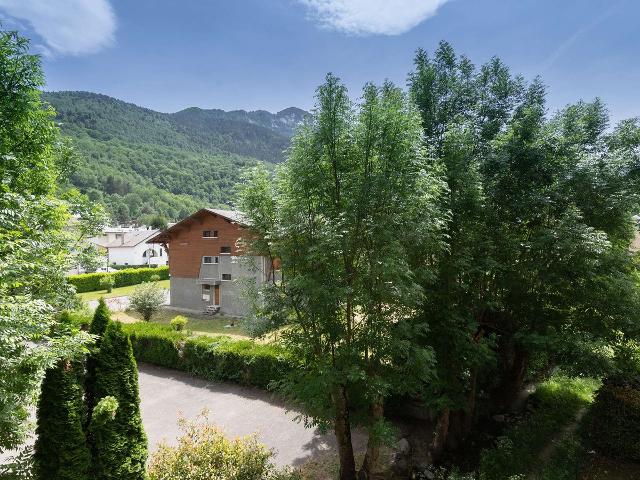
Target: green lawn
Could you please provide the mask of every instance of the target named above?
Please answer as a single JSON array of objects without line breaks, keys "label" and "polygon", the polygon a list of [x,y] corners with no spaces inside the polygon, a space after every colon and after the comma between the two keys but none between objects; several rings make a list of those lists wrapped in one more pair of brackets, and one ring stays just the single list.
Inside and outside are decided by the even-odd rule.
[{"label": "green lawn", "polygon": [[[161,311],[152,318],[152,323],[159,323],[168,324],[176,315],[183,315],[188,319],[187,330],[192,331],[196,334],[213,334],[217,335],[221,334],[247,338],[246,332],[242,326],[242,320],[217,315],[213,316],[209,316],[192,314],[187,314],[168,309],[161,309]],[[116,312],[112,313],[112,317],[126,323],[138,321],[142,321],[142,317],[138,313],[131,311],[125,312]],[[232,324],[233,322],[234,326],[228,326]]]},{"label": "green lawn", "polygon": [[[114,288],[110,294],[105,290],[81,293],[77,294],[81,299],[82,301],[86,302],[94,300],[98,300],[100,297],[109,298],[123,296],[127,296],[131,294],[135,289],[139,285],[133,285],[124,287]],[[158,284],[157,285],[165,289],[169,289],[169,280],[162,280],[154,283]]]}]

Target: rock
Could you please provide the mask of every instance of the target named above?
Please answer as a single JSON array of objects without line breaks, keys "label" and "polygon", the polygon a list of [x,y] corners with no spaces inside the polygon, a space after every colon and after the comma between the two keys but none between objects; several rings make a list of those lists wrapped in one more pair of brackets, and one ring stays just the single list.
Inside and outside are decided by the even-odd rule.
[{"label": "rock", "polygon": [[497,414],[492,416],[493,421],[500,423],[504,423],[506,420],[506,416],[503,414]]},{"label": "rock", "polygon": [[411,448],[409,442],[406,438],[402,438],[398,443],[397,446],[397,451],[402,454],[404,455],[408,455],[410,451]]}]

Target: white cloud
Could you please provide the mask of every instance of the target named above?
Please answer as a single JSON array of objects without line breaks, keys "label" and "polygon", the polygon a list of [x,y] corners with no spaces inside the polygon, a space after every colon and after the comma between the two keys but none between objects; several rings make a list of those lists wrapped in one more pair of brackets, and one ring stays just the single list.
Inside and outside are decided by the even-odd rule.
[{"label": "white cloud", "polygon": [[425,20],[435,15],[438,9],[449,0],[298,0],[310,8],[312,15],[322,26],[350,34],[361,35],[375,34],[396,35],[407,32]]},{"label": "white cloud", "polygon": [[33,30],[42,40],[48,50],[61,54],[78,55],[94,53],[112,44],[116,25],[116,20],[111,6],[108,0],[0,0],[0,11],[15,19],[28,22]]}]

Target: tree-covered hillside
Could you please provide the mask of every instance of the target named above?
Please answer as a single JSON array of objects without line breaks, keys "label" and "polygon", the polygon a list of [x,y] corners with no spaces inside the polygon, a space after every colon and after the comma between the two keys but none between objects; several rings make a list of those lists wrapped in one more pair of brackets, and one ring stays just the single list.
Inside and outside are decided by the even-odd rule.
[{"label": "tree-covered hillside", "polygon": [[103,95],[87,92],[52,92],[43,94],[43,99],[54,107],[63,133],[73,138],[79,157],[79,165],[71,179],[72,183],[95,200],[105,204],[116,222],[147,221],[152,215],[160,215],[170,220],[178,219],[201,207],[228,204],[232,199],[234,186],[242,169],[259,161],[275,163],[280,161],[296,126],[303,120],[306,112],[296,108],[289,108],[275,114],[264,111],[247,112],[242,110],[230,112],[190,108],[171,114],[157,112]]}]

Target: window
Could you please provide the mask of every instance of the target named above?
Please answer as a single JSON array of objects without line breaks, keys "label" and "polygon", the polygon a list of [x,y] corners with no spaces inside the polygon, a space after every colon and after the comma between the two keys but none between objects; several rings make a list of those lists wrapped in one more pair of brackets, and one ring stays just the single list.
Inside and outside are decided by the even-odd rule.
[{"label": "window", "polygon": [[231,247],[229,246],[221,246],[220,249],[220,253],[223,254],[230,254],[231,252]]},{"label": "window", "polygon": [[205,284],[202,285],[203,291],[210,291],[211,287],[211,285]]},{"label": "window", "polygon": [[162,257],[163,255],[163,251],[162,247],[159,251],[159,256]]},{"label": "window", "polygon": [[211,289],[211,285],[203,284],[202,287],[202,300],[205,301],[210,301],[211,298],[210,293]]},{"label": "window", "polygon": [[205,264],[218,264],[219,262],[219,257],[215,256],[203,256],[202,259],[203,257],[202,263]]},{"label": "window", "polygon": [[205,238],[217,238],[218,236],[218,231],[216,230],[204,230],[202,233],[202,237]]},{"label": "window", "polygon": [[229,281],[233,278],[231,278],[231,274],[225,273],[223,273],[221,277],[222,280],[225,281]]}]

